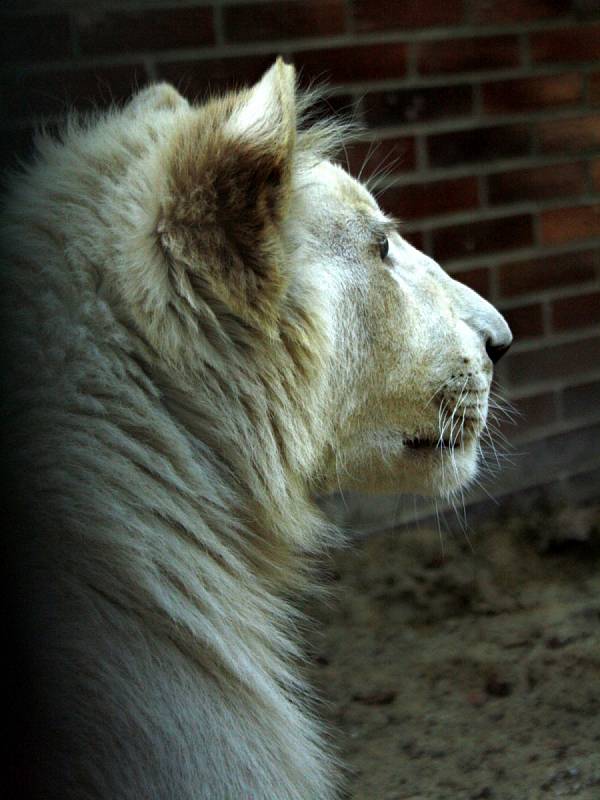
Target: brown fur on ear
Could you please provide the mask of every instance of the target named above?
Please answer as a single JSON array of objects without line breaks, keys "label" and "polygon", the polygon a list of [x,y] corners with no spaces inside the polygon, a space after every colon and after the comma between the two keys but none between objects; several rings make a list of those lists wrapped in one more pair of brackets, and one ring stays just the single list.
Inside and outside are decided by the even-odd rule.
[{"label": "brown fur on ear", "polygon": [[292,161],[296,134],[295,90],[294,70],[279,59],[256,86],[248,91],[212,102],[200,109],[185,129],[180,131],[173,145],[168,177],[169,190],[158,229],[162,246],[171,260],[183,266],[192,292],[209,292],[242,318],[268,326],[276,320],[278,301],[286,282],[282,269],[284,258],[280,234],[280,224],[288,205]]}]

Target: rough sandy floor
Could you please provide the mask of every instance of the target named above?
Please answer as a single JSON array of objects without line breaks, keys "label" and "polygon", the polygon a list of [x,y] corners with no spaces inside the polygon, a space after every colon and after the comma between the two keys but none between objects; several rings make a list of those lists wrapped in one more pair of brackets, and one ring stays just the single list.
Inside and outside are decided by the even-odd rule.
[{"label": "rough sandy floor", "polygon": [[570,797],[600,800],[600,509],[541,514],[481,526],[469,535],[472,551],[463,536],[445,537],[443,557],[437,529],[375,535],[334,556],[328,570],[332,597],[310,610],[324,626],[311,647],[315,680],[328,704],[325,713],[337,730],[334,735],[351,770],[348,797],[354,800],[461,800],[465,799],[530,800]]}]

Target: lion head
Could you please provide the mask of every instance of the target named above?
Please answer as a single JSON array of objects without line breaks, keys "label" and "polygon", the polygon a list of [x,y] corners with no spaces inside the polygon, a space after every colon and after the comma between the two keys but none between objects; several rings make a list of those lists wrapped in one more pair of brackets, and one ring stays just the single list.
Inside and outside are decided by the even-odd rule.
[{"label": "lion head", "polygon": [[[131,312],[163,360],[188,367],[208,362],[232,384],[238,381],[235,396],[255,421],[259,419],[259,394],[270,434],[260,447],[277,450],[291,471],[322,491],[342,488],[448,494],[473,478],[477,468],[479,439],[486,424],[493,365],[510,346],[512,335],[503,317],[482,297],[447,275],[436,262],[410,245],[364,186],[331,160],[330,152],[340,136],[335,123],[302,124],[302,111],[312,100],[297,94],[293,68],[279,60],[256,86],[194,108],[165,84],[138,95],[126,112],[144,120],[158,142],[144,167],[144,216],[134,220],[136,247],[124,253],[121,277]],[[202,351],[193,344],[202,339]]]},{"label": "lion head", "polygon": [[310,241],[328,253],[325,284],[333,286],[335,331],[339,360],[335,383],[336,411],[336,436],[329,467],[337,482],[358,489],[447,494],[467,483],[476,473],[480,437],[486,425],[493,365],[510,347],[512,336],[504,318],[478,294],[450,277],[435,261],[404,240],[394,223],[382,212],[369,192],[341,168],[325,162],[315,169],[316,180],[307,189],[298,212],[311,232]]}]

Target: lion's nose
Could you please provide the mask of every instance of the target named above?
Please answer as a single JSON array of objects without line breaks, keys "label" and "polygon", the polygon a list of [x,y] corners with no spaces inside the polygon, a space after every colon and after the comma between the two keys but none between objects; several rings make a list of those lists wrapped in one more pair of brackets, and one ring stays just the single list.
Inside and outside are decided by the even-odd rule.
[{"label": "lion's nose", "polygon": [[497,363],[509,349],[512,343],[512,337],[510,340],[497,342],[491,337],[487,337],[485,344],[486,352],[493,364]]},{"label": "lion's nose", "polygon": [[452,282],[455,305],[461,320],[467,323],[478,336],[482,350],[484,348],[492,364],[496,364],[512,345],[513,337],[509,325],[499,311],[487,301],[468,287],[453,280]]}]

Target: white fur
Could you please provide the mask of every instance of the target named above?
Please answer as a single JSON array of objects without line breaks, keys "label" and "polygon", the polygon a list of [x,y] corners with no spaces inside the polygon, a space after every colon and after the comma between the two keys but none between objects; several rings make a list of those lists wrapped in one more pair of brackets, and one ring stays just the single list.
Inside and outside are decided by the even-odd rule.
[{"label": "white fur", "polygon": [[[170,199],[166,168],[173,138],[200,115],[167,86],[141,94],[130,106],[80,128],[73,124],[62,142],[41,140],[37,164],[13,184],[3,232],[9,378],[7,466],[19,522],[10,541],[22,575],[19,591],[35,686],[43,700],[34,723],[45,734],[31,746],[30,762],[39,782],[36,796],[66,800],[242,800],[325,800],[336,795],[335,759],[312,712],[298,668],[297,632],[302,623],[292,598],[307,586],[305,558],[337,538],[311,502],[312,492],[347,486],[447,493],[474,474],[476,439],[484,423],[491,370],[483,345],[486,336],[508,339],[507,326],[488,304],[447,277],[440,268],[393,233],[389,257],[382,264],[369,226],[386,220],[367,191],[337,167],[299,150],[293,157],[288,207],[280,232],[287,284],[279,313],[308,355],[307,374],[296,369],[273,332],[254,331],[195,292],[189,274],[177,260],[167,263],[161,245],[160,213]],[[237,138],[253,137],[264,107],[288,130],[292,97],[280,65],[241,104],[228,123]],[[440,412],[452,396],[463,417],[472,416],[471,437],[447,459],[443,452],[409,452],[406,441],[417,434],[439,434]],[[456,378],[466,357],[472,376]]]}]

